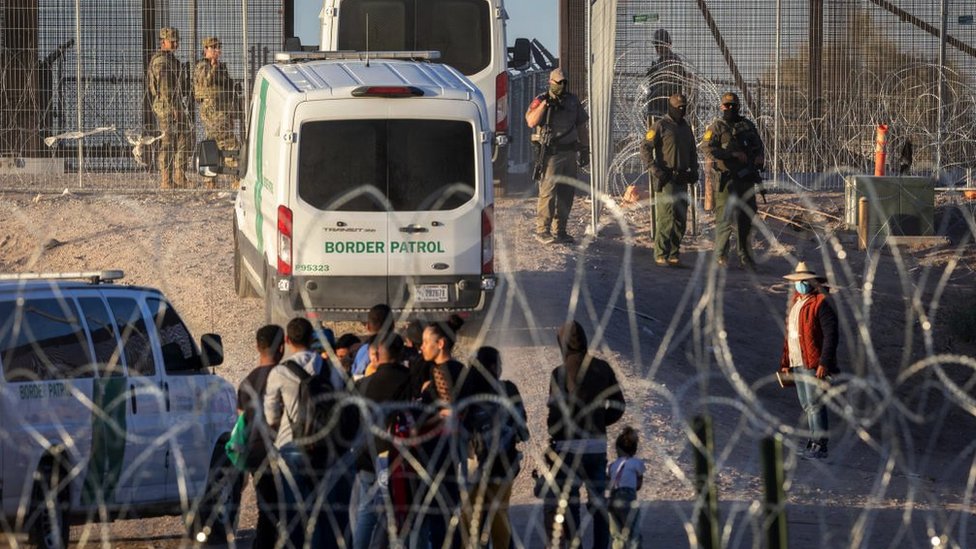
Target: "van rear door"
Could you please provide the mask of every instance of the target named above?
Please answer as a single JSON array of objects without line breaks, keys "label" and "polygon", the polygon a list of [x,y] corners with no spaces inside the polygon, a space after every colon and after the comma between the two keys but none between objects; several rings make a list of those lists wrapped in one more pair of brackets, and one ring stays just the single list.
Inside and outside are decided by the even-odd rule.
[{"label": "van rear door", "polygon": [[[313,308],[344,309],[363,308],[363,304],[387,303],[387,275],[386,252],[389,239],[386,191],[387,167],[381,160],[385,146],[385,117],[389,115],[383,102],[343,99],[300,103],[296,109],[294,127],[299,131],[295,175],[297,201],[292,204],[294,272],[304,302]],[[328,277],[328,284],[321,284],[301,277]]]}]

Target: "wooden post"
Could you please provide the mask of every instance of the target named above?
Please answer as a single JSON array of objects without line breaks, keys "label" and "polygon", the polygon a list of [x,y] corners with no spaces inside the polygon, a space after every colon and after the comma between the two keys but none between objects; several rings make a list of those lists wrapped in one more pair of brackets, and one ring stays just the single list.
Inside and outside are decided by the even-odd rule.
[{"label": "wooden post", "polygon": [[869,217],[870,217],[868,199],[865,197],[861,197],[858,202],[858,239],[859,249],[863,250],[867,249],[868,245]]}]

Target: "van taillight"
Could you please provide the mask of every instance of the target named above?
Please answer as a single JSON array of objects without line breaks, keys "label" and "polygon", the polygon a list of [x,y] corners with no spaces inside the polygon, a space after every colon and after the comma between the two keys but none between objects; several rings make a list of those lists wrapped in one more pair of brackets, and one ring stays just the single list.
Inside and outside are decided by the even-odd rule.
[{"label": "van taillight", "polygon": [[482,212],[482,275],[494,275],[494,270],[493,230],[493,205],[488,205]]},{"label": "van taillight", "polygon": [[293,215],[291,210],[285,206],[278,206],[277,229],[278,229],[277,248],[277,271],[279,276],[290,276],[292,273],[292,245]]},{"label": "van taillight", "polygon": [[502,72],[496,78],[496,89],[495,104],[496,108],[495,129],[495,133],[506,133],[509,125],[508,116],[508,105],[507,100],[509,84],[509,77],[507,72]]},{"label": "van taillight", "polygon": [[413,86],[360,86],[351,91],[351,95],[355,97],[374,97],[395,98],[416,97],[424,95],[424,91],[420,88]]}]

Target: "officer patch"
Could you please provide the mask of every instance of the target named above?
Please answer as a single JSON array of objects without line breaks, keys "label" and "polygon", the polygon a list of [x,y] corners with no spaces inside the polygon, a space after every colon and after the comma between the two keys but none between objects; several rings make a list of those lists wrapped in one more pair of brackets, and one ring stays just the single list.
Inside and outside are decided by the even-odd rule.
[{"label": "officer patch", "polygon": [[647,132],[645,138],[646,141],[652,141],[656,135],[654,130],[652,129]]},{"label": "officer patch", "polygon": [[713,134],[712,130],[711,129],[707,129],[705,133],[703,139],[706,141],[710,140]]}]

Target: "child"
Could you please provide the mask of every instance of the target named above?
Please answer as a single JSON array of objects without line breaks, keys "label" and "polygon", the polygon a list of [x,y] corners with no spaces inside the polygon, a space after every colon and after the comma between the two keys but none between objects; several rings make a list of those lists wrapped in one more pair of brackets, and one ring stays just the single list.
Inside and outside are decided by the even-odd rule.
[{"label": "child", "polygon": [[636,493],[641,489],[645,465],[641,459],[634,457],[637,452],[639,437],[637,431],[629,426],[625,426],[616,441],[618,458],[608,466],[608,477],[610,490],[609,505],[610,523],[613,549],[634,548],[640,547],[641,543],[639,512],[639,504]]}]

